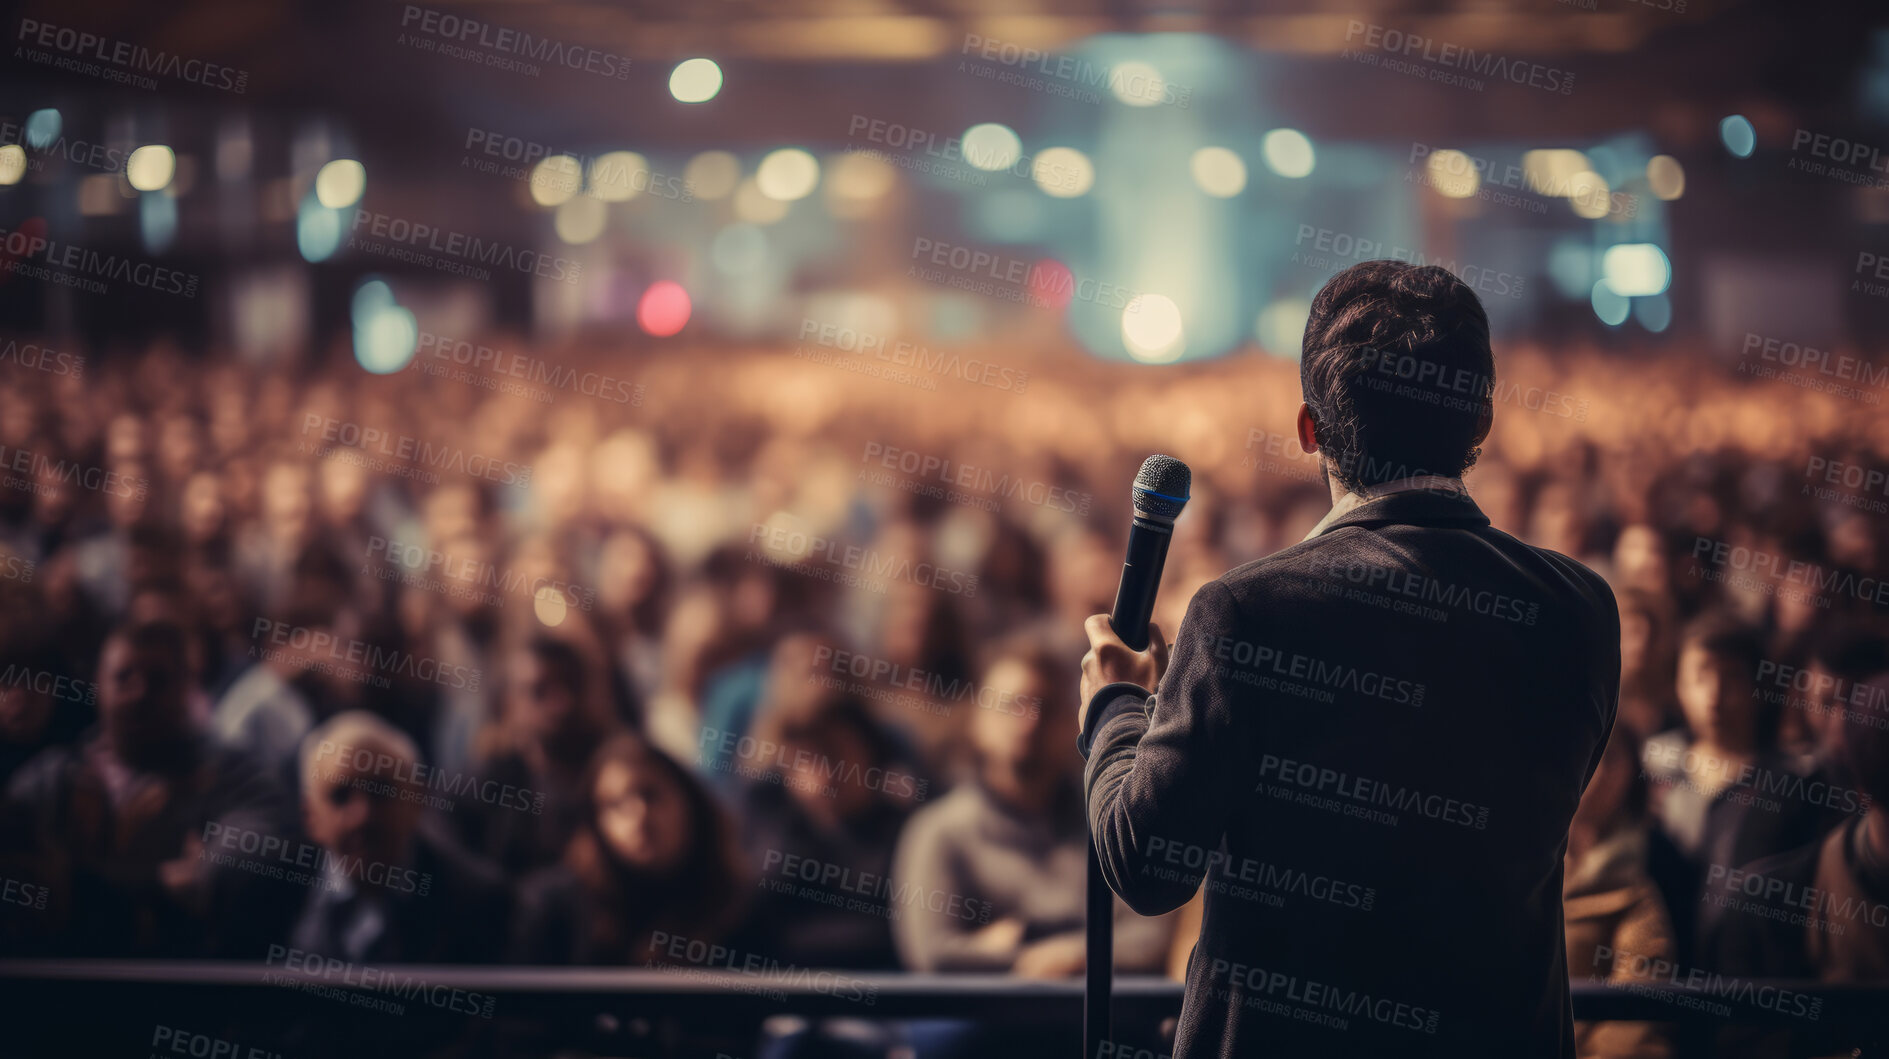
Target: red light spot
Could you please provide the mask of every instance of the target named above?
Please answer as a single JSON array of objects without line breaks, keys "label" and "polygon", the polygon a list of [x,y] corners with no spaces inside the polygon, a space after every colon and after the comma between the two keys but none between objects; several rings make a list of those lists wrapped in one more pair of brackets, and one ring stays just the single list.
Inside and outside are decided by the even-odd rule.
[{"label": "red light spot", "polygon": [[675,335],[688,323],[692,308],[689,296],[680,285],[672,281],[660,281],[649,287],[640,299],[637,310],[637,322],[650,336],[665,337]]},{"label": "red light spot", "polygon": [[1031,302],[1039,307],[1048,306],[1058,310],[1066,308],[1075,293],[1075,286],[1073,271],[1055,259],[1045,258],[1032,265],[1026,281],[1026,286],[1032,296]]}]

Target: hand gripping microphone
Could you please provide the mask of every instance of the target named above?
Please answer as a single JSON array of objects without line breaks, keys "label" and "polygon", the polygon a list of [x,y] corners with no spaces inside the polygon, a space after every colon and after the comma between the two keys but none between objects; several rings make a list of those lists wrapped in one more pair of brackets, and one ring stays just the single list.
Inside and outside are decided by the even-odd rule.
[{"label": "hand gripping microphone", "polygon": [[[1131,489],[1134,511],[1123,571],[1109,622],[1115,633],[1134,651],[1146,650],[1150,639],[1150,620],[1174,522],[1189,498],[1191,472],[1183,462],[1158,453],[1145,459]],[[1085,977],[1083,1027],[1083,1059],[1096,1059],[1103,1042],[1111,1041],[1110,998],[1112,983],[1112,930],[1113,896],[1102,871],[1092,831],[1089,836],[1085,907]]]},{"label": "hand gripping microphone", "polygon": [[1134,512],[1121,579],[1110,619],[1113,630],[1128,646],[1138,651],[1146,650],[1150,637],[1149,625],[1175,519],[1188,501],[1192,475],[1187,465],[1172,457],[1156,454],[1145,459],[1132,487]]}]

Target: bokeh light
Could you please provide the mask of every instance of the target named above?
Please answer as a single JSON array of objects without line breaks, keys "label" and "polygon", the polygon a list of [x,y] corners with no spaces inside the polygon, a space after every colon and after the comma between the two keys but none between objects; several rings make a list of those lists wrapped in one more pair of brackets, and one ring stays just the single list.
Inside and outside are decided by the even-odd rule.
[{"label": "bokeh light", "polygon": [[578,193],[582,182],[582,167],[576,158],[566,154],[557,154],[545,158],[534,167],[528,179],[529,192],[534,202],[543,207],[555,207],[569,200]]},{"label": "bokeh light", "polygon": [[318,172],[315,183],[316,196],[323,206],[333,209],[344,209],[354,205],[363,198],[366,178],[365,169],[361,161],[350,159],[336,159],[325,164]]},{"label": "bokeh light", "polygon": [[154,144],[140,147],[133,151],[126,162],[126,179],[135,190],[148,192],[161,190],[171,182],[176,170],[176,159],[171,147]]},{"label": "bokeh light", "polygon": [[1115,65],[1109,72],[1108,80],[1111,92],[1117,100],[1131,106],[1142,107],[1152,106],[1163,102],[1166,92],[1166,82],[1159,70],[1149,63],[1138,60],[1130,60]]},{"label": "bokeh light", "polygon": [[642,155],[629,151],[610,151],[596,158],[590,163],[587,186],[590,195],[604,202],[628,201],[647,188],[651,179],[649,162]]},{"label": "bokeh light", "polygon": [[1163,363],[1178,359],[1185,347],[1184,323],[1179,308],[1172,299],[1160,294],[1141,294],[1130,300],[1122,315],[1122,337],[1128,352],[1134,359],[1149,363]]},{"label": "bokeh light", "polygon": [[1022,155],[1022,144],[1017,134],[1006,126],[996,123],[984,123],[973,126],[964,133],[961,144],[962,156],[972,167],[993,172],[1005,170],[1016,164]]},{"label": "bokeh light", "polygon": [[1678,199],[1683,195],[1685,184],[1684,170],[1678,160],[1668,155],[1658,155],[1649,160],[1646,170],[1646,176],[1650,189],[1657,198],[1669,201]]},{"label": "bokeh light", "polygon": [[1233,198],[1245,188],[1247,181],[1247,168],[1240,156],[1228,148],[1220,146],[1208,146],[1196,150],[1190,158],[1190,171],[1195,184],[1205,193],[1216,198]]},{"label": "bokeh light", "polygon": [[1755,128],[1749,120],[1741,115],[1729,115],[1718,124],[1721,141],[1728,151],[1738,158],[1748,158],[1755,150],[1756,142]]},{"label": "bokeh light", "polygon": [[699,153],[685,166],[683,178],[695,198],[712,201],[722,199],[733,192],[741,176],[741,166],[736,156],[728,151],[713,150]]},{"label": "bokeh light", "polygon": [[1046,194],[1059,198],[1075,198],[1087,194],[1093,186],[1095,179],[1095,168],[1086,154],[1073,148],[1062,146],[1048,147],[1037,154],[1032,164],[1031,175],[1036,186]]},{"label": "bokeh light", "polygon": [[559,205],[554,212],[554,229],[561,240],[568,244],[581,245],[595,241],[606,229],[608,218],[608,206],[596,197],[587,194],[575,197]]},{"label": "bokeh light", "polygon": [[1443,149],[1432,152],[1426,163],[1426,172],[1431,186],[1440,194],[1449,198],[1468,198],[1474,196],[1480,187],[1481,177],[1472,160],[1465,152],[1452,149]]},{"label": "bokeh light", "polygon": [[1671,284],[1671,269],[1669,259],[1659,246],[1649,243],[1616,244],[1604,250],[1601,260],[1601,279],[1615,292],[1626,297],[1644,297],[1663,293]]},{"label": "bokeh light", "polygon": [[19,183],[23,178],[27,169],[27,158],[24,148],[17,144],[0,145],[0,186],[10,186]]},{"label": "bokeh light", "polygon": [[1289,127],[1269,131],[1262,140],[1262,154],[1269,168],[1280,176],[1297,179],[1309,176],[1315,168],[1316,156],[1312,141],[1304,134]]},{"label": "bokeh light", "polygon": [[809,195],[818,184],[820,173],[819,164],[812,154],[798,148],[781,148],[765,156],[755,175],[756,188],[767,197],[782,203],[796,201]]},{"label": "bokeh light", "polygon": [[1595,283],[1590,294],[1591,305],[1597,317],[1604,323],[1611,327],[1621,325],[1628,317],[1631,306],[1630,300],[1612,289],[1604,279]]},{"label": "bokeh light", "polygon": [[692,308],[688,294],[680,284],[664,280],[651,285],[644,293],[639,301],[636,314],[639,326],[648,334],[658,337],[672,336],[680,332],[690,319]]},{"label": "bokeh light", "polygon": [[680,102],[692,104],[705,102],[714,98],[723,86],[723,74],[718,65],[710,59],[697,57],[686,60],[674,67],[669,82],[669,89],[673,97]]}]

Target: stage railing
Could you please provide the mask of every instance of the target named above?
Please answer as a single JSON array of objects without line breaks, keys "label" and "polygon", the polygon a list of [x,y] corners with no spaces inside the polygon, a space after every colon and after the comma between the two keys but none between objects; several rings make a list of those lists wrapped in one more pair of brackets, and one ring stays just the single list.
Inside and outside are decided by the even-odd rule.
[{"label": "stage railing", "polygon": [[[430,989],[493,998],[503,1017],[567,1020],[580,1013],[579,1025],[659,1018],[723,1025],[754,1024],[773,1014],[867,1018],[969,1018],[1021,1025],[1080,1025],[1084,983],[1079,979],[1045,982],[1000,975],[883,973],[762,968],[743,970],[688,965],[646,968],[413,965],[312,970],[305,964],[292,969],[280,961],[163,961],[0,958],[0,991],[17,1000],[12,1018],[30,1024],[36,1013],[63,1010],[67,1001],[97,1004],[136,997],[141,1006],[188,1005],[191,997],[218,994],[221,1003],[278,1005],[313,985],[356,991],[403,988],[415,981]],[[1889,985],[1833,985],[1819,982],[1728,979],[1714,985],[1575,983],[1572,992],[1576,1019],[1680,1023],[1681,1037],[1694,1037],[1724,1023],[1795,1025],[1854,1032],[1869,1039],[1889,1038]],[[1179,1011],[1182,989],[1176,982],[1152,976],[1118,976],[1113,991],[1114,1026],[1151,1026]]]}]

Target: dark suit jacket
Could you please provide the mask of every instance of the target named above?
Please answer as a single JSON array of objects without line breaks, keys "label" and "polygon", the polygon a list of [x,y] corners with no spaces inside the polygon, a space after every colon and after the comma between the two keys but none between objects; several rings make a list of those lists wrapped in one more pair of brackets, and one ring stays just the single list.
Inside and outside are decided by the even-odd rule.
[{"label": "dark suit jacket", "polygon": [[1573,1056],[1562,917],[1562,861],[1568,825],[1614,721],[1619,686],[1618,613],[1609,587],[1580,563],[1497,532],[1466,494],[1407,490],[1361,504],[1311,539],[1231,571],[1193,596],[1156,695],[1130,684],[1109,685],[1090,702],[1086,785],[1091,825],[1110,886],[1136,911],[1153,915],[1179,906],[1205,883],[1204,925],[1191,958],[1174,1056]]}]

